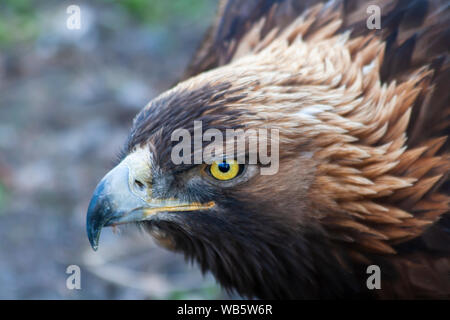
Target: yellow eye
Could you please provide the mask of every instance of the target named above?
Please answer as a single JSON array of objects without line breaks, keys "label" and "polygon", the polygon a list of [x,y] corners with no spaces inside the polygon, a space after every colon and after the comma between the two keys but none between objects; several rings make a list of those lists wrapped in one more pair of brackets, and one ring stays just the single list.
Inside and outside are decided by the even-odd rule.
[{"label": "yellow eye", "polygon": [[209,169],[212,176],[217,179],[222,181],[226,180],[230,180],[237,176],[240,170],[240,165],[234,160],[225,160],[221,161],[215,161],[211,164],[210,169]]}]

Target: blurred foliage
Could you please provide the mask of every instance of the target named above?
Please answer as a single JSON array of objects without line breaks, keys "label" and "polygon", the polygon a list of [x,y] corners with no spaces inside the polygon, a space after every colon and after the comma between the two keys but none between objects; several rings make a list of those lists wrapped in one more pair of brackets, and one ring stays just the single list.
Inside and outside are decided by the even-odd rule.
[{"label": "blurred foliage", "polygon": [[30,0],[2,0],[2,2],[0,8],[2,9],[2,13],[7,13],[8,11],[23,14],[28,14],[33,12],[34,11],[32,1]]},{"label": "blurred foliage", "polygon": [[169,300],[183,300],[195,298],[196,299],[200,298],[203,299],[219,299],[221,296],[221,290],[219,286],[215,285],[211,286],[207,286],[198,290],[173,290],[167,298]]},{"label": "blurred foliage", "polygon": [[102,0],[106,2],[115,3],[121,6],[135,18],[140,22],[154,24],[164,23],[171,19],[181,16],[187,17],[194,20],[200,18],[205,15],[209,6],[216,4],[216,1],[212,0]]},{"label": "blurred foliage", "polygon": [[[165,24],[175,22],[180,18],[194,21],[200,19],[210,12],[211,7],[215,7],[218,0],[100,0],[93,2],[87,2],[91,6],[101,6],[105,9],[113,9],[121,8],[136,24],[144,24],[152,26]],[[20,43],[33,41],[42,31],[42,23],[39,19],[37,12],[44,7],[50,8],[56,4],[58,9],[62,7],[60,1],[48,0],[39,2],[28,0],[0,0],[0,46],[7,46],[13,43]],[[80,0],[80,6],[85,5],[84,1]],[[77,5],[77,0],[72,2]]]},{"label": "blurred foliage", "polygon": [[10,44],[12,42],[24,42],[33,40],[38,35],[38,26],[34,8],[31,0],[1,0],[0,5],[0,45]]}]

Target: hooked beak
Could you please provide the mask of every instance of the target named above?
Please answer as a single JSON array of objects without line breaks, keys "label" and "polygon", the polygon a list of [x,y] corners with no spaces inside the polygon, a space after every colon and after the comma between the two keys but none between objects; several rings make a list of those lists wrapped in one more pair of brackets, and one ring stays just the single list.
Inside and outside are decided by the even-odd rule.
[{"label": "hooked beak", "polygon": [[142,221],[149,220],[159,212],[178,212],[195,211],[208,209],[214,206],[214,202],[209,202],[204,204],[196,202],[182,202],[176,199],[155,199],[151,197],[151,187],[147,181],[151,180],[149,174],[150,172],[149,161],[145,161],[145,157],[142,151],[128,155],[119,165],[114,168],[100,181],[95,190],[92,197],[88,208],[86,225],[88,237],[93,250],[97,251],[101,231],[103,227]]}]

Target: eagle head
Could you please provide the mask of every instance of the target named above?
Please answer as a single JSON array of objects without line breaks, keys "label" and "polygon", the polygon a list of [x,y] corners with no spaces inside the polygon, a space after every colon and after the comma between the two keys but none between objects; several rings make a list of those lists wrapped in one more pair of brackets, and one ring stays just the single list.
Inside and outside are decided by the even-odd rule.
[{"label": "eagle head", "polygon": [[[430,197],[428,191],[438,183],[449,166],[448,159],[436,155],[446,138],[438,138],[408,149],[407,140],[412,108],[427,92],[431,75],[427,68],[418,69],[401,81],[383,82],[380,77],[386,45],[381,38],[372,35],[353,37],[347,32],[337,32],[343,23],[337,18],[323,25],[313,24],[315,14],[301,16],[280,32],[270,32],[253,47],[227,64],[188,79],[151,101],[136,117],[120,163],[103,178],[96,188],[88,209],[87,232],[92,246],[96,250],[102,227],[136,222],[167,248],[184,253],[187,258],[198,262],[203,271],[211,271],[223,286],[248,297],[279,298],[333,297],[367,292],[361,277],[370,263],[384,261],[398,249],[395,245],[415,238],[447,208],[443,196],[436,193]],[[257,139],[257,149],[264,148],[271,161],[263,161],[260,153],[238,152],[239,148],[225,148],[237,142],[226,134],[229,130],[245,132],[244,146],[250,146]],[[224,138],[208,159],[207,147],[213,142],[207,131]],[[173,138],[177,132],[189,133],[182,138],[188,148],[179,150],[179,140]],[[173,159],[174,151],[187,161],[180,163]],[[257,34],[261,24],[256,24],[249,34]],[[420,214],[412,214],[413,206],[422,210]],[[197,133],[203,137],[199,143],[193,140]],[[199,153],[204,156],[200,163],[195,160]]]}]

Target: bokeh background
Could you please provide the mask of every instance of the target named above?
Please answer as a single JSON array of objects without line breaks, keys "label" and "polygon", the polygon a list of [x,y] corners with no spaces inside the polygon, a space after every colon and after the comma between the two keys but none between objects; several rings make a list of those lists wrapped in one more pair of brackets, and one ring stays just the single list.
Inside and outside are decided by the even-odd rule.
[{"label": "bokeh background", "polygon": [[[189,299],[228,298],[227,294],[221,291],[211,275],[202,276],[197,266],[187,264],[182,256],[158,248],[150,237],[131,226],[115,234],[107,228],[102,234],[100,250],[96,253],[91,251],[85,232],[85,213],[91,194],[100,178],[113,166],[117,155],[126,139],[134,115],[150,100],[174,84],[183,71],[213,19],[217,4],[216,0],[98,0],[94,1],[28,0],[1,0],[0,5],[0,299]],[[81,269],[81,290],[67,290],[66,285],[66,267],[77,264]],[[81,7],[81,30],[70,30],[66,28],[67,7],[73,4]]]}]

